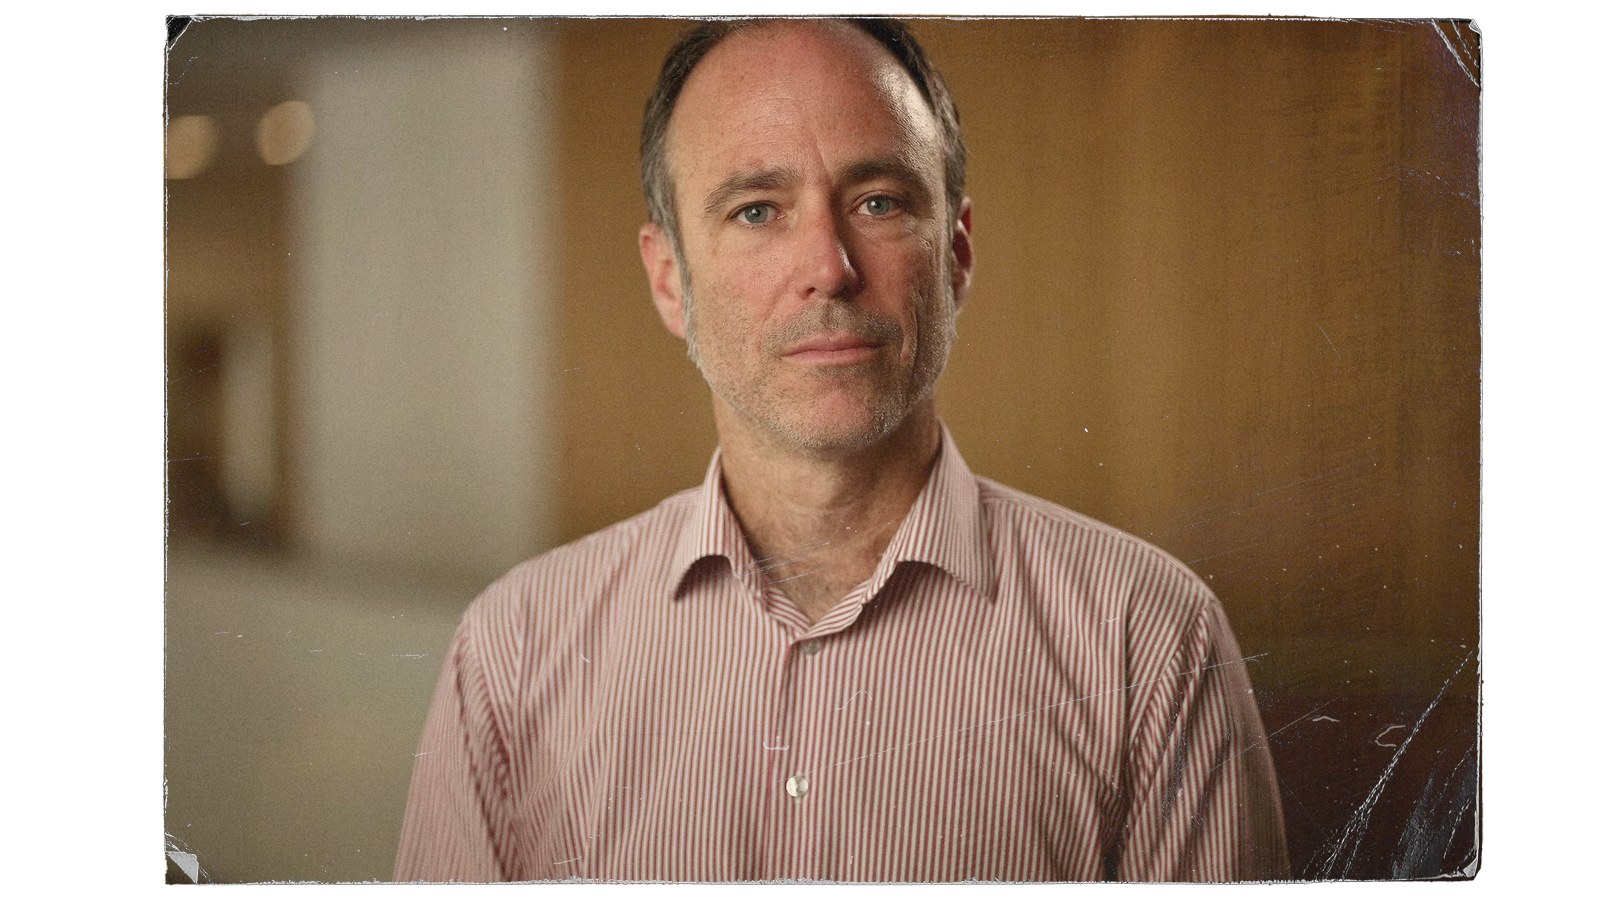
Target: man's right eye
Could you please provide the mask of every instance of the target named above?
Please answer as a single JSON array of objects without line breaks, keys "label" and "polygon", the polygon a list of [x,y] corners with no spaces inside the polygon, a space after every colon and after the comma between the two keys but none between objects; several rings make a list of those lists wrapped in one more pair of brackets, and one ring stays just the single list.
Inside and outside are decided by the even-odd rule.
[{"label": "man's right eye", "polygon": [[736,217],[745,224],[756,225],[765,224],[773,217],[773,209],[769,204],[761,203],[743,207],[736,213]]}]

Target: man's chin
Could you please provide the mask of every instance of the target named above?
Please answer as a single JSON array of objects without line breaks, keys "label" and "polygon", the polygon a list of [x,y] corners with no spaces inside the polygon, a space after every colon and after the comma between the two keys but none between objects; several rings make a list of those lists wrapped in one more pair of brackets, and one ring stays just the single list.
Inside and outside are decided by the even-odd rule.
[{"label": "man's chin", "polygon": [[787,443],[806,452],[823,455],[845,455],[859,453],[879,444],[895,433],[906,419],[904,410],[856,410],[846,411],[820,411],[815,415],[772,423],[770,430]]},{"label": "man's chin", "polygon": [[719,412],[719,428],[733,428],[775,445],[808,454],[832,456],[857,454],[881,444],[903,430],[926,404],[914,401],[895,391],[839,390],[806,395],[799,389],[753,397],[749,403],[734,402],[714,389],[713,393]]}]

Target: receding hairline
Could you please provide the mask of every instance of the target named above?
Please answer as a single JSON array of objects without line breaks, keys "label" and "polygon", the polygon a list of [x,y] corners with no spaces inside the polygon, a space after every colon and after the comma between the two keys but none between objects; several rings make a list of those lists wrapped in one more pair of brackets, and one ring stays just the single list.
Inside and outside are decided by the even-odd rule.
[{"label": "receding hairline", "polygon": [[[937,114],[918,88],[913,77],[893,54],[871,35],[848,21],[825,19],[778,19],[755,21],[730,33],[699,60],[679,91],[666,122],[663,146],[663,159],[669,184],[676,185],[672,163],[679,110],[707,68],[730,44],[742,40],[774,40],[779,36],[773,33],[805,29],[817,32],[829,32],[839,39],[852,43],[865,54],[862,58],[875,90],[892,108],[903,102],[914,103],[923,111],[928,128],[926,135],[942,153]],[[884,75],[893,80],[892,86],[884,81]]]},{"label": "receding hairline", "polygon": [[[959,115],[946,85],[907,25],[894,19],[820,18],[778,18],[727,22],[726,30],[709,38],[710,47],[692,56],[676,87],[665,97],[664,110],[650,140],[652,113],[678,50],[671,52],[647,111],[642,174],[651,220],[664,228],[676,249],[679,213],[674,155],[679,105],[705,63],[733,39],[770,40],[786,31],[804,30],[831,35],[834,41],[864,41],[864,56],[878,91],[898,110],[910,113],[916,106],[903,98],[908,87],[932,123],[932,140],[941,160],[941,182],[953,218],[964,198],[967,149],[961,134]],[[923,130],[907,122],[901,123],[913,131]],[[880,22],[893,26],[881,34]],[[679,48],[686,46],[686,39],[680,39]]]}]

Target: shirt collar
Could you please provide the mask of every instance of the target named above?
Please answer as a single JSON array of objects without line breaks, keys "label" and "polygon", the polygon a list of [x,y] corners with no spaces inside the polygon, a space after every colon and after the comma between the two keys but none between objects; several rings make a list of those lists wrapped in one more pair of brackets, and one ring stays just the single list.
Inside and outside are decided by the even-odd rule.
[{"label": "shirt collar", "polygon": [[[901,562],[919,562],[939,568],[987,599],[995,598],[996,576],[977,479],[961,457],[946,427],[940,422],[940,447],[928,480],[890,542],[867,586],[867,598],[874,597]],[[726,557],[732,570],[756,594],[760,589],[755,566],[741,527],[726,500],[722,479],[720,448],[714,453],[692,513],[682,530],[669,573],[675,597],[689,571],[700,561],[714,557]]]},{"label": "shirt collar", "polygon": [[869,586],[868,597],[875,595],[900,562],[911,561],[932,565],[946,572],[985,598],[994,599],[997,579],[978,482],[958,451],[946,427],[940,422],[941,446],[928,481],[888,546]]},{"label": "shirt collar", "polygon": [[754,561],[750,554],[742,529],[726,500],[722,479],[720,446],[713,454],[705,479],[695,497],[693,511],[683,527],[669,572],[675,598],[689,572],[699,561],[716,557],[726,558],[735,576],[748,582],[754,571]]}]

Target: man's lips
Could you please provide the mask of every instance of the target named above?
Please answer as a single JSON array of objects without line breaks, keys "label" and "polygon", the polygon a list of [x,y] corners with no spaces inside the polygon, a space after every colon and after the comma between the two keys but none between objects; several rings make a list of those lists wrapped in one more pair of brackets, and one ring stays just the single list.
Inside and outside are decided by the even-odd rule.
[{"label": "man's lips", "polygon": [[851,334],[821,336],[805,340],[790,347],[783,354],[786,359],[794,362],[826,365],[831,364],[836,365],[851,364],[867,360],[876,354],[880,344],[870,339]]}]

